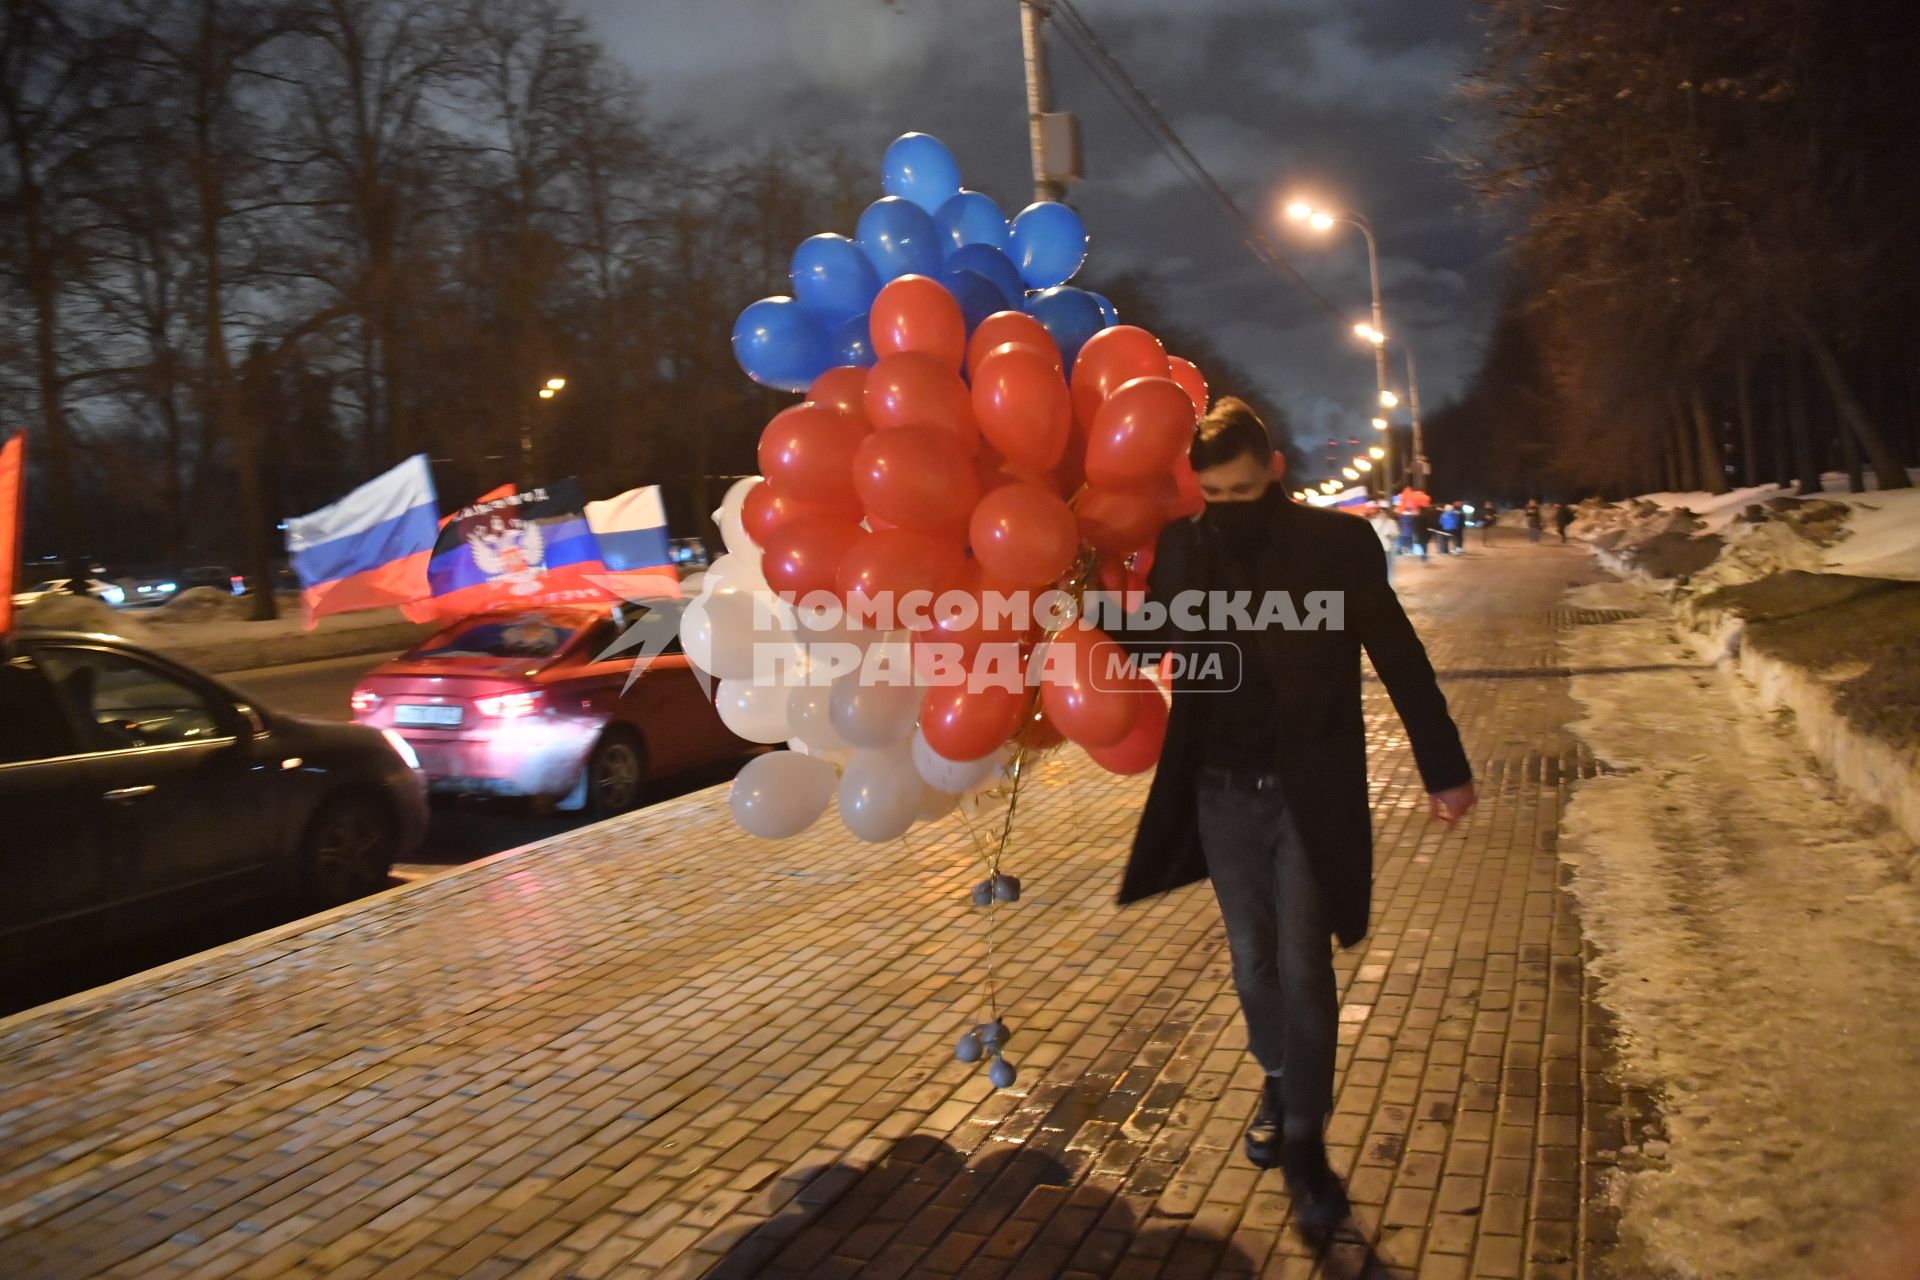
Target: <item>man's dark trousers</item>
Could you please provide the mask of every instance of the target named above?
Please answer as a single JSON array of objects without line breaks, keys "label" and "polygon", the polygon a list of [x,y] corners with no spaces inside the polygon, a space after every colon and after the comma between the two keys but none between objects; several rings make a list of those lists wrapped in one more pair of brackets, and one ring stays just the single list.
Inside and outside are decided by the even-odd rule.
[{"label": "man's dark trousers", "polygon": [[1273,775],[1236,775],[1203,768],[1196,779],[1199,838],[1226,928],[1235,985],[1245,1015],[1251,1052],[1268,1075],[1280,1074],[1284,1127],[1293,1134],[1319,1134],[1331,1107],[1337,1036],[1337,999],[1332,957],[1332,926],[1305,849]]}]

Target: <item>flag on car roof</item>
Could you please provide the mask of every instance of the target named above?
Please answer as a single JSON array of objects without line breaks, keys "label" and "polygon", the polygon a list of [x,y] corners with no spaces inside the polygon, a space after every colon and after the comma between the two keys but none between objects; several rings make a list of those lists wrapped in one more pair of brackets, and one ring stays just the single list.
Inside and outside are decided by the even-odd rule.
[{"label": "flag on car roof", "polygon": [[25,435],[19,432],[0,447],[0,638],[11,632],[13,620],[12,596],[15,588],[20,555],[21,531],[24,515],[24,465]]},{"label": "flag on car roof", "polygon": [[679,576],[671,555],[667,522],[658,485],[638,487],[605,500],[586,503],[585,516],[597,540],[608,575],[601,582],[622,599],[631,600],[679,596]]},{"label": "flag on car roof", "polygon": [[437,529],[437,504],[426,454],[413,456],[329,506],[285,522],[290,563],[301,584],[309,628],[327,614],[401,605],[427,593],[427,569]]},{"label": "flag on car roof", "polygon": [[457,617],[493,610],[568,603],[601,604],[617,598],[597,581],[607,574],[598,543],[587,521],[579,482],[571,478],[540,487],[479,501],[461,510],[440,530],[427,571],[431,598],[424,603],[434,616]]}]

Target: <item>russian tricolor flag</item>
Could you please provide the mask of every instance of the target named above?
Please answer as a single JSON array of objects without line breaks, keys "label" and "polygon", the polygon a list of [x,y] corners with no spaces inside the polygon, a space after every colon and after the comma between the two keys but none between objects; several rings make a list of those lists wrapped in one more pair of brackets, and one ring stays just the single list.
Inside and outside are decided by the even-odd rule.
[{"label": "russian tricolor flag", "polygon": [[287,544],[292,567],[301,583],[309,628],[326,614],[407,604],[429,594],[427,567],[439,531],[438,508],[426,454],[412,457],[329,506],[286,522]]},{"label": "russian tricolor flag", "polygon": [[598,543],[608,576],[599,580],[623,598],[636,601],[652,597],[679,595],[679,574],[672,562],[666,517],[658,485],[635,488],[605,500],[585,504],[584,515]]}]

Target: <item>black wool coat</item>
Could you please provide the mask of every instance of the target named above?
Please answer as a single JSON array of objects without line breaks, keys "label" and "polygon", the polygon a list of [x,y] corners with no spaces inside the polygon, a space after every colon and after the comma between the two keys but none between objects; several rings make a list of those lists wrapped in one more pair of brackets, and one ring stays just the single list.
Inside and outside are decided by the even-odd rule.
[{"label": "black wool coat", "polygon": [[[1387,580],[1384,552],[1371,524],[1352,515],[1296,503],[1272,490],[1261,502],[1270,514],[1265,549],[1254,563],[1254,580],[1265,590],[1284,590],[1304,615],[1308,592],[1341,592],[1343,627],[1302,630],[1271,628],[1248,634],[1247,659],[1264,658],[1270,675],[1271,705],[1245,707],[1245,714],[1272,717],[1280,744],[1270,764],[1311,858],[1341,946],[1355,946],[1367,932],[1370,913],[1372,842],[1359,658],[1364,647],[1407,730],[1417,766],[1427,791],[1446,790],[1472,781],[1471,769],[1426,652]],[[1207,878],[1198,834],[1196,784],[1204,699],[1241,695],[1201,691],[1189,680],[1176,683],[1162,756],[1146,802],[1117,900],[1124,905]],[[1147,598],[1165,605],[1181,592],[1208,590],[1213,575],[1211,538],[1203,520],[1176,520],[1160,535]],[[1217,639],[1163,628],[1155,639],[1177,652],[1194,640]]]}]

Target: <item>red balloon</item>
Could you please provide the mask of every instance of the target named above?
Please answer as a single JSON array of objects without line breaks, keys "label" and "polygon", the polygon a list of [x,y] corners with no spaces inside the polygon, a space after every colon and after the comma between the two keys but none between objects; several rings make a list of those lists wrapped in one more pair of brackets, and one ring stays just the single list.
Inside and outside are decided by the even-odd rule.
[{"label": "red balloon", "polygon": [[1195,473],[1188,458],[1184,455],[1177,459],[1172,470],[1173,493],[1165,499],[1168,519],[1193,516],[1204,510],[1205,500]]},{"label": "red balloon", "polygon": [[1066,448],[1072,425],[1072,401],[1055,363],[1030,345],[1009,343],[996,348],[979,363],[972,376],[972,405],[981,433],[1009,462],[1037,471],[1047,471],[1058,464]]},{"label": "red balloon", "polygon": [[1081,348],[1072,370],[1072,398],[1076,419],[1090,427],[1106,398],[1120,386],[1138,377],[1169,377],[1169,360],[1159,340],[1146,330],[1133,325],[1116,325],[1092,335]]},{"label": "red balloon", "polygon": [[958,684],[937,686],[928,690],[922,703],[919,724],[922,735],[937,754],[951,760],[974,760],[987,756],[1007,741],[1021,725],[1028,699],[1027,691],[994,684],[975,689]]},{"label": "red balloon", "polygon": [[1197,414],[1205,414],[1209,398],[1208,385],[1197,366],[1185,358],[1169,355],[1168,360],[1171,378],[1185,390],[1193,403]]},{"label": "red balloon", "polygon": [[966,457],[955,447],[949,434],[930,427],[897,427],[866,436],[853,458],[853,486],[868,515],[894,526],[927,530],[963,528],[981,493]]},{"label": "red balloon", "polygon": [[1197,416],[1185,391],[1167,377],[1143,377],[1125,383],[1110,394],[1094,419],[1086,454],[1086,477],[1089,485],[1116,490],[1136,491],[1149,488],[1184,458],[1193,436]]},{"label": "red balloon", "polygon": [[836,585],[843,598],[851,600],[856,594],[876,603],[891,595],[893,613],[903,613],[902,597],[912,591],[925,591],[935,598],[963,578],[966,562],[965,549],[957,535],[905,529],[891,529],[860,534],[848,547],[839,564]]},{"label": "red balloon", "polygon": [[1029,717],[1023,728],[1026,747],[1029,753],[1043,752],[1063,744],[1067,739],[1042,710],[1037,714]]},{"label": "red balloon", "polygon": [[956,300],[940,282],[926,276],[909,274],[895,278],[881,289],[869,312],[870,341],[875,354],[881,357],[906,352],[919,352],[938,358],[946,367],[958,371],[966,354],[968,341],[964,318]]},{"label": "red balloon", "polygon": [[1054,654],[1042,672],[1042,706],[1047,716],[1067,738],[1084,747],[1113,746],[1132,730],[1142,708],[1136,689],[1143,680],[1138,675],[1113,677],[1103,667],[1120,650],[1101,630],[1082,622],[1052,641],[1055,646],[1066,646],[1065,660]]},{"label": "red balloon", "polygon": [[973,416],[970,392],[958,373],[935,357],[919,352],[905,352],[881,358],[869,371],[863,400],[867,419],[877,429],[911,426],[933,427],[947,432],[968,457],[978,447],[979,435]]},{"label": "red balloon", "polygon": [[1139,492],[1115,491],[1089,487],[1080,494],[1073,507],[1081,532],[1090,546],[1110,554],[1125,554],[1152,540],[1166,522],[1165,505],[1154,495]]},{"label": "red balloon", "polygon": [[797,600],[817,591],[833,592],[836,588],[836,575],[848,548],[864,534],[855,522],[815,517],[786,522],[773,530],[763,545],[762,571],[769,585],[778,593]]},{"label": "red balloon", "polygon": [[770,482],[764,482],[748,490],[742,510],[743,525],[755,545],[765,547],[771,534],[781,526],[798,519],[821,518],[856,526],[863,515],[859,503],[800,499],[787,494]]},{"label": "red balloon", "polygon": [[1072,511],[1060,498],[1036,486],[1018,483],[998,488],[979,500],[968,525],[972,549],[989,581],[1015,588],[1037,588],[1053,583],[1072,565],[1079,546],[1079,533]]},{"label": "red balloon", "polygon": [[854,499],[850,470],[854,452],[867,433],[859,420],[849,415],[806,403],[784,409],[767,424],[759,443],[758,460],[762,475],[796,498],[841,503]]},{"label": "red balloon", "polygon": [[1064,365],[1057,345],[1045,328],[1037,319],[1022,312],[1009,310],[991,314],[976,327],[967,345],[966,362],[968,376],[973,378],[980,363],[1000,346],[1010,343],[1029,345],[1054,362],[1064,378]]},{"label": "red balloon", "polygon": [[819,375],[809,387],[806,400],[824,408],[830,408],[864,418],[863,396],[867,378],[866,367],[848,365],[831,368]]},{"label": "red balloon", "polygon": [[1149,683],[1133,695],[1138,707],[1135,723],[1125,736],[1110,746],[1087,746],[1087,754],[1098,764],[1115,774],[1130,775],[1146,772],[1155,766],[1161,754],[1167,726],[1168,707],[1160,692]]},{"label": "red balloon", "polygon": [[1017,647],[1025,637],[1021,623],[1029,618],[1000,586],[988,582],[978,560],[967,560],[962,573],[942,594],[931,612],[931,627],[914,635],[914,645],[928,651],[930,659],[935,655],[972,662],[984,645]]}]

